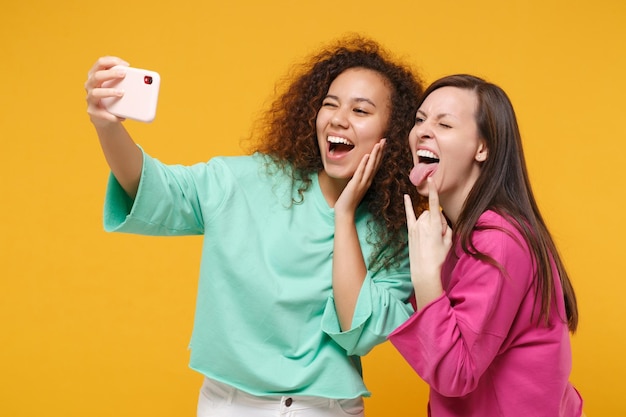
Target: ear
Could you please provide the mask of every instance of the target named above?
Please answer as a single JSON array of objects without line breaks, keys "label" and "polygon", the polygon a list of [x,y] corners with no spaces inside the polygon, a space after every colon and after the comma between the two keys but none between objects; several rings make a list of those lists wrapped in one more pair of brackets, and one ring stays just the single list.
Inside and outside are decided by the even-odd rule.
[{"label": "ear", "polygon": [[485,141],[481,141],[475,155],[475,160],[479,162],[483,162],[487,160],[488,154],[488,150]]}]

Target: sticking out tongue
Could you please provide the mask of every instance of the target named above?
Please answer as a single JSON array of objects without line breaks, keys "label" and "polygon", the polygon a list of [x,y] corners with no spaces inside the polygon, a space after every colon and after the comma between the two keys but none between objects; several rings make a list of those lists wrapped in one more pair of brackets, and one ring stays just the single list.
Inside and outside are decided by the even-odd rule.
[{"label": "sticking out tongue", "polygon": [[418,165],[413,168],[410,173],[409,178],[412,184],[416,186],[420,186],[426,179],[428,177],[434,174],[438,167],[438,163],[428,163],[430,164],[422,163],[418,163]]}]

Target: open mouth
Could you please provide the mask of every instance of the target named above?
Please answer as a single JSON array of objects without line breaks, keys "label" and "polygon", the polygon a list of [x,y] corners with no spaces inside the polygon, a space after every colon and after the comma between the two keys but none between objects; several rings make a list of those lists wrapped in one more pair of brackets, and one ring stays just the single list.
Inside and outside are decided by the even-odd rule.
[{"label": "open mouth", "polygon": [[344,154],[350,152],[354,148],[354,144],[344,138],[335,136],[328,136],[327,139],[329,146],[329,153],[333,155],[338,154]]},{"label": "open mouth", "polygon": [[421,186],[427,178],[434,175],[439,166],[440,159],[434,152],[424,149],[419,149],[416,153],[418,163],[414,166],[409,175],[410,182],[417,187]]},{"label": "open mouth", "polygon": [[438,163],[439,159],[437,155],[436,155],[431,151],[421,149],[416,152],[416,153],[418,157],[418,162],[420,163],[429,164]]}]

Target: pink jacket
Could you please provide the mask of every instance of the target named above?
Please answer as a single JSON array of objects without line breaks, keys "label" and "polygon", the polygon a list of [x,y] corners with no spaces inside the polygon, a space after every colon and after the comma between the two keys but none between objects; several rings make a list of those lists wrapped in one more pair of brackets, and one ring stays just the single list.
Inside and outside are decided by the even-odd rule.
[{"label": "pink jacket", "polygon": [[518,231],[501,216],[488,210],[479,219],[478,226],[488,225],[506,229],[509,233],[497,229],[475,230],[472,239],[477,249],[495,259],[506,271],[508,276],[502,274],[498,268],[465,254],[459,246],[451,250],[442,268],[443,295],[417,312],[389,336],[392,343],[421,377],[430,385],[429,415],[435,417],[511,417],[515,416],[550,417],[579,417],[582,411],[582,398],[568,381],[572,362],[569,335],[560,281],[555,280],[556,294],[548,326],[537,322],[538,308],[534,303],[533,261],[528,248]]}]

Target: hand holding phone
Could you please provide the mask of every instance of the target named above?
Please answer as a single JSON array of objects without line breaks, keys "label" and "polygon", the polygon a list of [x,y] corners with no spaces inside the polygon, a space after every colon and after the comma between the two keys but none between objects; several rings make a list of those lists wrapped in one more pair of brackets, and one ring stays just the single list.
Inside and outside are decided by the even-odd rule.
[{"label": "hand holding phone", "polygon": [[123,97],[109,97],[102,99],[103,106],[111,113],[119,117],[131,119],[143,122],[151,122],[155,119],[160,83],[160,76],[157,72],[143,69],[123,66],[115,66],[111,69],[119,69],[126,72],[125,78],[104,82],[102,87],[119,89],[124,91]]}]

